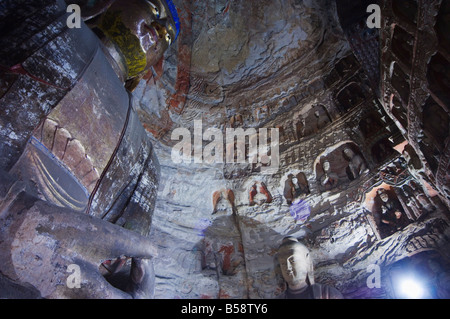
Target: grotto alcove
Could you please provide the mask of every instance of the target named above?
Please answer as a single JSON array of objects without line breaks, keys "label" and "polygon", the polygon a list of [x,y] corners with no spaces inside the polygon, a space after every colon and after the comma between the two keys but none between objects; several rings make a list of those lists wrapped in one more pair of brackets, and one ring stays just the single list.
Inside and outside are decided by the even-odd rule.
[{"label": "grotto alcove", "polygon": [[[132,116],[126,120],[146,130],[124,134],[125,145],[116,152],[123,154],[144,148],[155,157],[139,157],[139,165],[112,161],[127,177],[118,190],[113,190],[116,176],[108,177],[111,183],[94,187],[107,174],[83,175],[93,179],[82,183],[90,194],[80,211],[87,205],[89,214],[126,228],[124,217],[131,218],[134,224],[149,223],[151,227],[145,235],[157,253],[152,259],[154,275],[152,298],[161,299],[267,299],[284,298],[287,287],[277,259],[279,247],[285,237],[294,237],[310,250],[314,266],[315,282],[335,287],[346,298],[403,298],[396,286],[397,274],[410,267],[426,280],[429,293],[419,296],[426,298],[448,298],[450,190],[448,170],[450,154],[448,88],[449,55],[446,31],[449,1],[432,0],[432,5],[414,1],[405,7],[401,1],[299,0],[254,1],[236,0],[195,1],[173,0],[179,17],[180,33],[158,62],[135,84],[129,96]],[[65,145],[66,150],[78,140],[60,122],[45,120],[38,126],[44,146],[54,149],[60,135],[74,143]],[[382,12],[380,29],[367,27],[367,6],[377,2]],[[15,79],[2,68],[0,102],[6,96]],[[134,197],[135,180],[151,180],[152,190]],[[151,214],[143,221],[134,213],[135,201],[146,207]],[[9,174],[26,174],[2,165],[0,172],[5,181],[12,178]],[[239,129],[249,133],[243,139],[229,142],[228,136]],[[177,160],[181,136],[190,141],[181,151],[188,159]],[[83,164],[93,168],[97,163],[89,157],[83,148]],[[253,147],[255,142],[269,146],[266,157]],[[0,276],[0,285],[12,288],[14,280]],[[9,188],[1,186],[2,203],[8,203]],[[140,167],[151,168],[148,175],[136,173]],[[239,148],[234,156],[228,157],[228,150]],[[0,257],[11,258],[5,249]],[[97,140],[94,149],[105,146]],[[118,93],[115,99],[128,99]],[[2,56],[1,66],[9,60]],[[241,154],[245,161],[235,162]]]},{"label": "grotto alcove", "polygon": [[[379,100],[381,80],[374,70],[381,67],[379,56],[379,31],[367,33],[365,3],[355,7],[351,1],[261,1],[216,1],[212,3],[184,3],[185,33],[148,80],[137,88],[134,95],[142,110],[142,114],[156,140],[162,176],[150,235],[161,251],[161,258],[156,260],[156,296],[163,298],[280,298],[286,288],[275,256],[282,239],[287,236],[297,237],[310,248],[314,256],[316,281],[337,287],[347,298],[398,298],[387,288],[369,289],[366,282],[371,264],[379,265],[384,270],[397,261],[423,251],[446,251],[448,206],[442,197],[420,190],[437,207],[424,216],[422,207],[402,191],[414,179],[405,165],[388,176],[386,171],[403,157],[394,148],[406,140],[395,124],[396,118],[388,116]],[[224,164],[206,165],[192,163],[173,166],[171,159],[171,131],[178,126],[194,132],[194,119],[203,123],[203,132],[208,128],[218,128],[224,132],[228,128],[280,128],[280,166],[274,174],[265,175],[248,164]],[[400,193],[403,216],[409,214],[410,224],[401,230],[391,231],[389,236],[381,235],[372,212],[366,209],[367,193],[373,195],[379,185],[385,185],[393,194]],[[326,190],[319,182],[323,172],[321,165],[328,155],[339,181],[336,187]],[[366,168],[358,177],[349,177],[348,166],[351,161],[342,152],[346,145],[362,158]],[[234,192],[235,208],[223,196],[218,204],[220,208],[214,215],[213,192],[228,188]],[[261,182],[272,199],[260,193]],[[398,35],[404,49],[410,41]],[[251,205],[253,195],[261,201]],[[223,237],[228,226],[231,235]],[[295,187],[291,192],[290,175]],[[432,226],[443,222],[443,228]]]}]

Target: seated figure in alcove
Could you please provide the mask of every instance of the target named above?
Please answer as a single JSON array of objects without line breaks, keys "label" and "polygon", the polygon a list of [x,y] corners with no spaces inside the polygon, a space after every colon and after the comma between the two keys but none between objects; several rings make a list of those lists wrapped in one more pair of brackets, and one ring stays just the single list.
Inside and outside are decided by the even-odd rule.
[{"label": "seated figure in alcove", "polygon": [[297,174],[293,180],[294,182],[294,186],[296,189],[296,197],[300,196],[300,195],[304,194],[308,195],[310,193],[308,180],[303,172],[301,172]]},{"label": "seated figure in alcove", "polygon": [[287,284],[287,289],[284,296],[287,299],[343,299],[343,295],[335,288],[327,285],[315,283],[312,257],[308,248],[293,237],[285,237],[282,242],[277,253],[277,258],[281,269],[282,275]]},{"label": "seated figure in alcove", "polygon": [[294,120],[294,128],[296,132],[298,139],[318,133],[321,130],[325,128],[328,124],[332,122],[331,118],[325,106],[319,104],[314,106],[307,114],[299,116]]},{"label": "seated figure in alcove", "polygon": [[317,132],[321,130],[321,129],[325,127],[328,122],[329,121],[324,121],[323,117],[321,117],[321,115],[319,111],[318,110],[314,112],[314,115],[316,119],[316,126],[315,131]]},{"label": "seated figure in alcove", "polygon": [[305,118],[299,115],[299,116],[294,119],[294,129],[296,136],[297,140],[298,140],[305,136]]},{"label": "seated figure in alcove", "polygon": [[410,223],[410,220],[409,220],[401,207],[401,205],[397,199],[393,199],[384,188],[379,188],[377,191],[377,197],[380,201],[378,221],[377,221],[381,236],[384,238],[391,235],[397,231],[402,229]]},{"label": "seated figure in alcove", "polygon": [[330,163],[328,161],[324,161],[323,165],[322,166],[325,173],[324,174],[320,179],[320,181],[321,187],[325,190],[329,190],[334,188],[338,185],[339,181],[339,178],[337,174],[332,172],[331,169]]},{"label": "seated figure in alcove", "polygon": [[304,173],[300,172],[295,177],[293,174],[289,174],[285,182],[284,187],[284,196],[288,204],[291,205],[293,201],[302,195],[308,195],[310,192],[308,182]]},{"label": "seated figure in alcove", "polygon": [[349,160],[348,168],[350,181],[351,180],[353,180],[357,178],[363,173],[367,171],[367,167],[364,160],[359,154],[355,154],[350,148],[345,148],[343,152],[345,157]]},{"label": "seated figure in alcove", "polygon": [[436,208],[422,191],[417,188],[413,187],[413,183],[409,185],[405,185],[401,188],[402,190],[402,194],[404,195],[404,199],[409,209],[411,209],[416,217],[418,218],[424,214],[432,212]]},{"label": "seated figure in alcove", "polygon": [[231,206],[233,214],[237,213],[237,209],[235,205],[235,197],[234,192],[230,189],[222,189],[215,191],[212,196],[213,206],[213,210],[212,214],[216,214],[218,210],[218,207],[217,207],[219,203],[222,199],[226,199],[229,203]]},{"label": "seated figure in alcove", "polygon": [[289,174],[287,180],[285,181],[283,194],[286,200],[288,205],[291,205],[294,199],[295,195],[295,187],[293,181],[293,174]]},{"label": "seated figure in alcove", "polygon": [[414,182],[410,183],[412,189],[413,195],[415,199],[420,205],[420,209],[421,209],[423,213],[429,213],[435,210],[437,208],[436,207],[418,184]]},{"label": "seated figure in alcove", "polygon": [[322,105],[318,105],[314,107],[314,116],[316,120],[316,126],[315,131],[317,132],[324,128],[325,127],[330,123],[332,122],[326,108]]},{"label": "seated figure in alcove", "polygon": [[402,156],[405,160],[410,174],[418,180],[423,180],[427,181],[428,177],[427,179],[425,172],[424,167],[419,157],[413,147],[409,144],[407,144],[404,148],[402,152]]},{"label": "seated figure in alcove", "polygon": [[[407,144],[402,152],[402,157],[404,158],[409,172],[413,178],[421,184],[425,184],[434,188],[435,188],[431,182],[425,171],[425,169],[421,161],[414,148],[409,144]],[[425,193],[429,196],[430,194],[426,187],[424,189]]]}]

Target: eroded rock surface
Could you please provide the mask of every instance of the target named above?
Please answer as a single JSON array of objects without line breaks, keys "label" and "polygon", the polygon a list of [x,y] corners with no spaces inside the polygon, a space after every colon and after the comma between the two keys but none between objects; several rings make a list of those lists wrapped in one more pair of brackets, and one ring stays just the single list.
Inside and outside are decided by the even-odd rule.
[{"label": "eroded rock surface", "polygon": [[[376,63],[367,51],[361,52],[351,37],[364,36],[364,27],[347,30],[348,24],[342,24],[342,2],[314,1],[223,1],[184,4],[182,18],[185,28],[176,47],[168,52],[166,61],[154,70],[153,76],[142,82],[134,93],[135,103],[148,130],[154,138],[161,167],[161,182],[152,225],[151,238],[159,246],[160,256],[155,262],[157,278],[156,298],[278,298],[286,288],[276,260],[276,251],[284,236],[295,236],[310,248],[314,257],[316,282],[333,285],[349,298],[380,298],[393,296],[387,284],[381,289],[368,289],[366,282],[371,264],[380,265],[386,282],[389,267],[399,260],[426,251],[448,252],[448,207],[444,199],[416,180],[400,155],[404,140],[393,119],[387,116],[377,97],[378,93],[370,68]],[[175,141],[171,140],[171,132],[176,128],[188,128],[194,138],[194,120],[202,120],[203,129],[218,128],[225,134],[227,128],[278,128],[280,133],[280,167],[275,174],[263,175],[257,165],[220,163],[174,164],[170,154]],[[376,193],[379,188],[386,189],[401,209],[401,219],[392,221],[393,228],[385,229],[380,217],[381,207]],[[351,149],[365,169],[352,173],[352,159],[345,154],[344,149]],[[233,190],[235,207],[225,198],[215,199],[214,193],[222,189]],[[404,195],[414,190],[422,196],[430,209],[411,202],[411,195]],[[369,33],[366,49],[377,46],[375,35]],[[335,177],[335,183],[325,178],[324,161],[329,163],[329,175]],[[262,182],[271,199],[257,189]],[[368,65],[364,65],[364,57],[372,59]]]}]

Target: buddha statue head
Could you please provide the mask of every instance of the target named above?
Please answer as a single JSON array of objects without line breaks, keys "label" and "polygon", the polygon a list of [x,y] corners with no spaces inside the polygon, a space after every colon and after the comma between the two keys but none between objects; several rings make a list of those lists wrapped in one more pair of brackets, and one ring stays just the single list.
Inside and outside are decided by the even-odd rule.
[{"label": "buddha statue head", "polygon": [[353,151],[349,148],[345,148],[343,152],[345,156],[346,156],[348,160],[351,160],[355,155]]},{"label": "buddha statue head", "polygon": [[322,166],[325,173],[329,173],[330,171],[330,167],[331,169],[330,163],[328,161],[324,161]]},{"label": "buddha statue head", "polygon": [[279,248],[277,256],[281,269],[282,274],[284,279],[287,283],[290,290],[299,290],[307,287],[310,285],[314,284],[313,268],[313,264],[309,249],[295,238],[293,237],[285,237],[283,240]]},{"label": "buddha statue head", "polygon": [[99,17],[96,23],[97,29],[101,31],[101,39],[108,51],[110,55],[117,64],[124,81],[138,77],[144,74],[150,67],[154,65],[162,58],[165,51],[176,39],[180,30],[180,24],[177,11],[171,0],[115,0]]},{"label": "buddha statue head", "polygon": [[389,196],[388,194],[384,188],[379,188],[377,191],[377,193],[381,200],[385,203],[387,203],[389,200]]}]

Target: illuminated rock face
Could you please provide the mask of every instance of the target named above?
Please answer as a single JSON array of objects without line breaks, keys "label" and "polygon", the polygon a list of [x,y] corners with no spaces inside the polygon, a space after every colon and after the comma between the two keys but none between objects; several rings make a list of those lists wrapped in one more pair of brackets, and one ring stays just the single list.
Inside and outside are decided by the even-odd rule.
[{"label": "illuminated rock face", "polygon": [[[442,278],[449,269],[442,256],[449,257],[448,136],[448,82],[444,70],[449,62],[448,18],[450,1],[432,1],[417,14],[418,5],[402,5],[403,1],[380,1],[384,16],[380,30],[368,29],[365,24],[367,5],[375,1],[336,0],[304,0],[250,1],[240,0],[194,1],[174,0],[180,16],[181,32],[177,40],[131,93],[130,129],[117,152],[122,155],[143,152],[134,165],[120,159],[111,163],[130,183],[119,183],[115,175],[109,175],[100,193],[103,197],[120,197],[115,203],[128,206],[127,216],[135,229],[150,224],[149,239],[153,246],[143,242],[142,246],[158,249],[158,256],[154,258],[155,298],[284,298],[287,289],[277,258],[277,251],[284,237],[293,236],[309,248],[313,258],[315,282],[335,287],[347,298],[380,298],[399,297],[391,283],[408,262],[425,267],[429,278]],[[245,163],[215,162],[194,163],[196,148],[205,151],[210,145],[206,137],[196,135],[194,122],[202,120],[203,133],[216,128],[225,137],[228,129],[279,129],[279,168],[268,175],[260,161],[249,163],[250,153],[245,153]],[[172,134],[176,128],[188,130],[193,145],[192,162],[176,164],[171,153],[180,139]],[[49,131],[56,151],[59,139],[73,137],[73,132],[60,127],[55,121],[42,121],[42,132]],[[52,87],[49,96],[39,95],[40,106],[45,109],[57,104],[63,95],[60,87]],[[2,126],[0,132],[9,139],[12,148],[29,137],[13,135]],[[0,184],[1,214],[8,203],[9,189]],[[91,204],[94,212],[101,212],[111,203],[94,198]],[[143,222],[136,217],[136,204],[153,213]],[[122,222],[113,206],[104,220]],[[82,173],[87,188],[100,177]],[[81,148],[76,154],[86,158],[81,168],[94,166]],[[57,86],[74,85],[69,77],[57,81]],[[9,74],[0,84],[7,86],[17,74]],[[119,195],[136,190],[131,202]],[[444,287],[437,287],[440,297],[449,297]],[[415,41],[423,44],[430,37],[434,45],[413,45]],[[150,167],[148,176],[135,173]],[[38,126],[38,118],[28,125]],[[425,51],[411,52],[425,46]]]},{"label": "illuminated rock face", "polygon": [[[144,125],[154,138],[161,169],[161,179],[150,236],[159,245],[160,257],[154,262],[157,277],[155,297],[174,298],[281,298],[286,288],[276,258],[277,249],[285,235],[297,237],[311,249],[314,259],[316,281],[338,287],[346,297],[361,298],[393,297],[386,280],[389,267],[400,259],[428,249],[443,253],[448,245],[448,200],[436,188],[434,181],[414,170],[412,160],[404,160],[401,153],[406,143],[402,129],[379,100],[380,90],[379,75],[372,72],[380,67],[378,30],[367,30],[365,6],[355,7],[344,1],[330,2],[324,1],[224,1],[208,4],[186,3],[181,18],[184,29],[176,46],[167,53],[165,61],[153,70],[153,75],[139,85],[134,94],[134,101]],[[171,140],[171,133],[176,127],[194,131],[194,120],[202,119],[203,129],[218,128],[225,134],[226,128],[278,128],[280,135],[280,168],[273,175],[262,174],[259,165],[218,163],[208,165],[192,163],[174,164],[170,152],[178,140]],[[366,282],[373,264],[382,266],[383,288],[370,289]],[[389,207],[396,207],[400,213],[384,208],[377,191],[384,188],[389,195]],[[224,195],[218,195],[221,189],[234,191],[233,203]],[[355,165],[365,168],[355,173]],[[389,225],[384,222],[390,213]],[[328,173],[323,169],[329,163]]]}]

